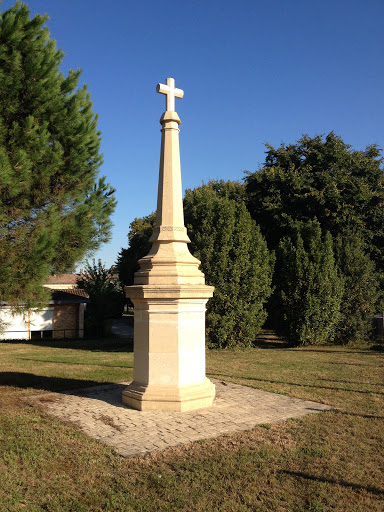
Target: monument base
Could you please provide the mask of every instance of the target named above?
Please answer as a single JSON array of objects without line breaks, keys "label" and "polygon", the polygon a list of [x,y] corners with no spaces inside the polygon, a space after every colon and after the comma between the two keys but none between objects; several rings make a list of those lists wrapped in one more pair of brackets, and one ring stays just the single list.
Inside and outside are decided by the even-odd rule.
[{"label": "monument base", "polygon": [[205,378],[203,382],[197,385],[181,386],[146,386],[133,382],[122,392],[122,403],[130,407],[142,411],[154,411],[183,412],[212,406],[215,396],[215,386],[209,379]]}]

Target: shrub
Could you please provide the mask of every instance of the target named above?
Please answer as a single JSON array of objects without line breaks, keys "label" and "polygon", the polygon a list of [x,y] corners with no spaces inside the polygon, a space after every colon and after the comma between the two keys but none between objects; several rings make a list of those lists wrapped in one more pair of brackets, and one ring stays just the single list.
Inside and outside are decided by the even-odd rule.
[{"label": "shrub", "polygon": [[320,344],[333,341],[339,324],[341,303],[344,287],[344,282],[338,271],[335,261],[333,249],[333,241],[329,232],[323,236],[318,221],[297,224],[292,235],[284,238],[280,244],[277,257],[277,272],[275,281],[277,288],[277,305],[279,309],[280,322],[277,326],[278,333],[286,338],[290,345],[297,345]]},{"label": "shrub", "polygon": [[372,320],[378,306],[380,295],[379,287],[380,283],[380,277],[373,262],[366,251],[362,235],[355,231],[349,231],[335,239],[335,250],[336,260],[344,279],[345,286],[341,306],[341,314],[336,333],[335,341],[344,344],[349,342],[364,341],[368,338],[372,330]]},{"label": "shrub", "polygon": [[260,232],[259,228],[252,219],[243,202],[230,199],[227,194],[220,192],[226,187],[216,190],[211,183],[192,190],[187,190],[184,202],[185,221],[191,241],[190,251],[202,262],[201,266],[206,278],[207,284],[215,286],[214,296],[207,303],[206,327],[208,346],[219,348],[252,345],[256,335],[264,323],[267,315],[264,305],[271,293],[271,285],[273,262],[273,257],[268,251],[266,243]]}]

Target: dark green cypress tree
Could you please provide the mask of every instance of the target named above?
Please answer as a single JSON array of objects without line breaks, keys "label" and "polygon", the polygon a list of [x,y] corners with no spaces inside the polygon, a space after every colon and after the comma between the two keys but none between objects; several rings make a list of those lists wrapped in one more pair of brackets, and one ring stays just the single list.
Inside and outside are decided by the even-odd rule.
[{"label": "dark green cypress tree", "polygon": [[92,264],[87,261],[84,271],[77,283],[79,288],[83,289],[90,297],[91,303],[87,305],[85,316],[85,327],[87,336],[91,336],[102,337],[110,334],[110,324],[111,319],[121,317],[123,311],[124,301],[124,296],[122,288],[113,268],[109,269],[105,268],[99,258],[97,264],[93,258]]},{"label": "dark green cypress tree", "polygon": [[138,261],[150,252],[151,244],[149,240],[152,234],[153,227],[155,226],[156,216],[155,212],[142,218],[135,218],[133,222],[130,225],[130,229],[128,236],[129,247],[126,249],[122,247],[117,259],[116,266],[120,281],[124,285],[128,286],[133,285],[134,279],[134,274],[139,268]]},{"label": "dark green cypress tree", "polygon": [[267,240],[269,248],[275,250],[282,239],[290,233],[292,222],[318,219],[323,231],[329,231],[334,238],[347,229],[353,228],[362,234],[368,252],[378,269],[384,272],[384,171],[381,149],[374,145],[369,146],[363,151],[355,151],[338,136],[332,132],[325,136],[310,137],[305,135],[295,144],[282,145],[276,149],[267,144],[267,150],[265,162],[259,170],[246,176],[247,207],[258,224]]},{"label": "dark green cypress tree", "polygon": [[18,1],[15,6],[0,15],[0,277],[0,299],[10,302],[38,300],[41,289],[39,285],[50,272],[59,272],[70,268],[88,252],[96,249],[109,238],[111,223],[109,219],[115,205],[113,191],[103,178],[98,179],[98,169],[103,160],[99,152],[101,134],[97,129],[97,119],[92,110],[92,103],[86,87],[78,88],[80,71],[69,71],[68,76],[64,77],[59,68],[63,58],[63,52],[56,49],[54,40],[50,39],[48,29],[43,26],[48,17],[38,15],[31,19],[28,6]]},{"label": "dark green cypress tree", "polygon": [[[266,318],[265,304],[271,293],[271,286],[274,258],[268,251],[266,244],[256,223],[251,219],[244,202],[244,188],[239,182],[209,181],[211,182],[193,190],[187,190],[184,201],[185,222],[191,242],[189,247],[192,253],[202,261],[202,268],[208,284],[215,286],[214,297],[208,301],[206,320],[208,344],[212,347],[220,348],[251,345]],[[155,220],[155,213],[133,222],[128,236],[131,247],[121,250],[117,263],[120,279],[124,284],[133,284],[133,273],[138,269],[137,260],[149,253],[150,245],[149,240]]]},{"label": "dark green cypress tree", "polygon": [[295,233],[281,241],[277,255],[275,282],[276,283],[277,307],[280,314],[280,320],[276,325],[277,332],[286,338],[291,345],[323,344],[334,340],[336,329],[339,323],[341,302],[344,288],[344,282],[338,271],[334,256],[332,236],[327,232],[323,237],[318,221],[310,221],[306,223],[297,223]]},{"label": "dark green cypress tree", "polygon": [[335,252],[336,260],[344,279],[345,286],[341,306],[341,313],[336,335],[335,341],[344,344],[351,341],[355,342],[367,340],[372,331],[372,319],[378,310],[379,301],[382,297],[380,290],[380,277],[373,262],[368,254],[362,234],[351,229],[341,234],[335,239]]},{"label": "dark green cypress tree", "polygon": [[201,267],[208,284],[215,286],[214,296],[208,301],[206,320],[207,340],[211,347],[220,348],[240,346],[251,346],[266,319],[265,303],[271,294],[271,284],[273,264],[273,258],[268,251],[267,246],[256,223],[252,219],[243,202],[230,199],[222,186],[217,190],[211,183],[186,192],[184,203],[185,221],[191,241],[190,250],[202,263]]}]

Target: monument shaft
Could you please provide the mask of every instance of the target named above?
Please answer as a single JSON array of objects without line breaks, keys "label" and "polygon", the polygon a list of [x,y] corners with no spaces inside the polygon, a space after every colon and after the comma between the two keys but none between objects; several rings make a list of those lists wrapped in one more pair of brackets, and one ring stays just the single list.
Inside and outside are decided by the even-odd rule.
[{"label": "monument shaft", "polygon": [[[123,392],[123,403],[140,410],[182,411],[211,406],[214,400],[215,388],[205,375],[205,305],[213,293],[213,287],[206,286],[204,275],[199,269],[200,262],[190,254],[187,245],[189,239],[184,225],[179,146],[179,128],[180,120],[175,110],[166,110],[160,120],[162,131],[156,226],[151,237],[152,247],[148,255],[139,261],[140,267],[134,278],[134,285],[126,288],[126,294],[134,303],[134,380]],[[166,108],[174,108],[174,97],[183,98],[183,91],[174,88],[174,79],[167,79],[167,85],[158,84],[157,91],[167,95]]]}]

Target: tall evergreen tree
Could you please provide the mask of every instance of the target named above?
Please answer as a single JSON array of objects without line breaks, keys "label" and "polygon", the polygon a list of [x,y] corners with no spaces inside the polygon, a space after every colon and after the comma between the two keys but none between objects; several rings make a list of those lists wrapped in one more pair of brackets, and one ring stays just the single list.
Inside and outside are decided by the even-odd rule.
[{"label": "tall evergreen tree", "polygon": [[266,319],[265,303],[271,294],[271,284],[274,259],[268,251],[266,243],[259,230],[246,208],[244,202],[230,199],[225,191],[229,187],[216,187],[214,181],[193,190],[187,190],[184,201],[185,221],[191,241],[190,251],[202,262],[202,268],[208,284],[216,287],[213,298],[208,301],[206,320],[207,336],[210,346],[218,348],[241,346],[251,346]]},{"label": "tall evergreen tree", "polygon": [[282,145],[276,149],[267,144],[266,163],[257,171],[246,176],[247,206],[252,216],[260,226],[270,248],[276,250],[281,239],[289,234],[295,221],[305,221],[317,219],[324,231],[329,231],[334,238],[348,229],[352,229],[361,233],[372,260],[384,271],[384,173],[380,148],[374,145],[369,146],[363,151],[355,151],[338,136],[331,132],[325,138],[321,136],[310,137],[305,134],[296,144]]},{"label": "tall evergreen tree", "polygon": [[246,188],[245,184],[240,181],[235,181],[227,180],[229,181],[221,180],[209,180],[206,185],[203,183],[202,187],[206,186],[216,192],[217,197],[229,199],[238,202],[245,202],[247,198]]},{"label": "tall evergreen tree", "polygon": [[338,235],[335,241],[335,255],[337,264],[343,276],[345,285],[341,305],[341,313],[335,339],[339,343],[347,343],[351,341],[365,341],[372,332],[372,322],[379,300],[383,298],[380,289],[380,280],[374,264],[366,250],[364,242],[360,232],[348,231]]},{"label": "tall evergreen tree", "polygon": [[79,288],[83,289],[89,296],[91,300],[86,309],[85,320],[86,334],[89,336],[103,336],[108,334],[108,320],[115,318],[120,318],[123,311],[124,297],[121,285],[113,268],[109,269],[105,268],[100,259],[96,263],[93,259],[92,264],[87,261],[84,271],[77,282]]},{"label": "tall evergreen tree", "polygon": [[[138,261],[150,251],[151,245],[149,241],[156,222],[156,211],[141,218],[135,218],[130,225],[128,236],[128,248],[122,248],[119,253],[117,258],[116,265],[120,280],[123,284],[128,286],[133,284],[134,278],[134,274],[139,268]],[[213,190],[218,197],[234,200],[238,202],[245,202],[246,198],[245,185],[238,181],[209,180],[206,186]]]},{"label": "tall evergreen tree", "polygon": [[283,239],[280,243],[277,255],[277,260],[275,280],[276,286],[276,295],[278,299],[277,310],[280,314],[280,318],[276,325],[278,333],[286,338],[291,345],[298,345],[321,344],[333,341],[340,318],[340,309],[344,286],[343,280],[340,276],[334,258],[332,236],[328,232],[323,237],[320,225],[317,221],[309,221],[305,223],[297,223],[294,234]]},{"label": "tall evergreen tree", "polygon": [[[244,202],[244,186],[236,182],[221,181],[212,181],[193,190],[187,190],[184,200],[185,223],[191,240],[190,249],[193,254],[202,261],[202,268],[208,284],[215,286],[214,297],[208,301],[206,321],[208,343],[213,347],[250,346],[266,318],[265,303],[271,293],[271,283],[274,257],[268,252],[266,244],[256,223],[251,219]],[[137,260],[149,252],[150,246],[149,240],[155,221],[155,213],[141,219],[134,219],[128,236],[131,247],[120,252],[117,264],[120,278],[126,284],[133,284],[133,273],[138,269]]]},{"label": "tall evergreen tree", "polygon": [[152,213],[142,218],[135,218],[133,222],[130,225],[130,229],[128,235],[129,248],[122,248],[117,259],[116,266],[120,281],[127,286],[133,285],[134,278],[134,274],[139,268],[138,261],[150,252],[151,243],[149,242],[156,219],[156,213]]},{"label": "tall evergreen tree", "polygon": [[[268,145],[265,163],[258,171],[246,176],[247,205],[254,219],[259,223],[270,249],[276,249],[283,238],[295,236],[296,224],[317,220],[324,232],[329,231],[335,241],[336,258],[339,271],[344,278],[345,290],[342,298],[339,323],[335,335],[335,340],[343,343],[365,337],[370,328],[371,318],[379,306],[379,289],[384,282],[384,172],[381,151],[376,145],[369,146],[363,151],[355,151],[332,132],[325,137],[319,136],[314,137],[304,136],[295,144],[283,145],[276,149]],[[273,299],[269,305],[273,326],[278,328],[279,306]],[[285,263],[280,261],[281,251],[277,255],[276,267],[279,271]],[[279,278],[277,273],[274,279],[277,287]],[[286,276],[280,276],[283,282]]]},{"label": "tall evergreen tree", "polygon": [[100,133],[97,129],[97,119],[92,110],[92,103],[86,87],[78,88],[79,72],[70,70],[66,78],[59,69],[64,53],[55,47],[55,41],[49,37],[48,29],[44,25],[48,17],[38,15],[31,19],[28,6],[18,1],[15,6],[0,15],[0,129],[0,299],[10,302],[32,301],[38,298],[41,283],[50,272],[59,272],[70,268],[88,252],[94,250],[108,240],[111,226],[110,216],[115,206],[114,191],[102,178],[98,179],[98,169],[102,162],[100,152]]}]

